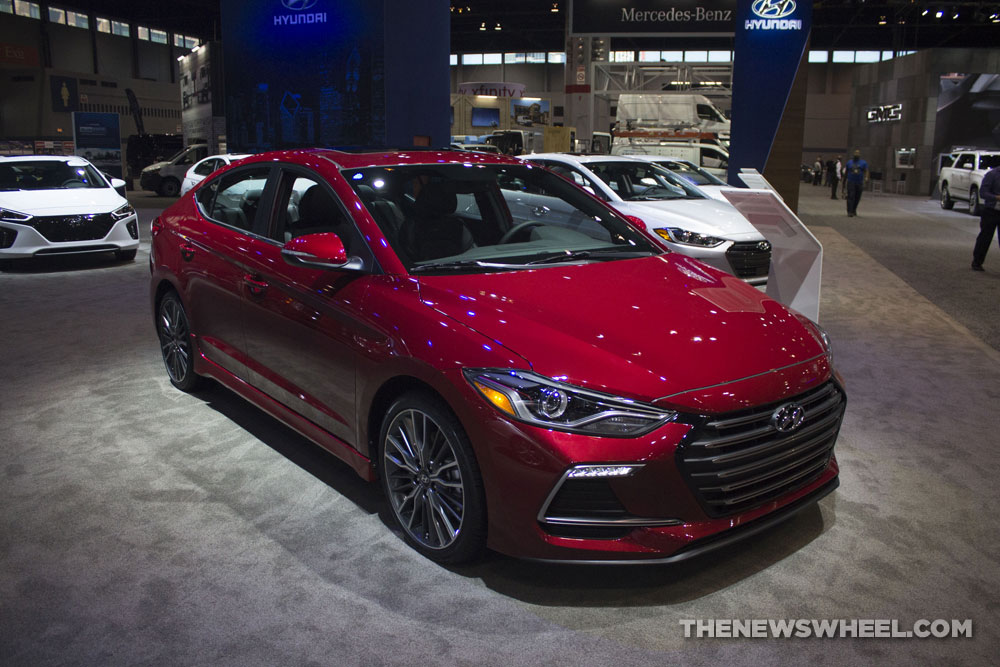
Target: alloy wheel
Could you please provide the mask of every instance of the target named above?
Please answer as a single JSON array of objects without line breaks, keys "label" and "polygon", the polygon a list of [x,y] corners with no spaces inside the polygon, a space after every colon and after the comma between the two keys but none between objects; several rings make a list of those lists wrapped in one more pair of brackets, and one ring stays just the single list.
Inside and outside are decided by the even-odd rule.
[{"label": "alloy wheel", "polygon": [[190,339],[190,330],[184,310],[179,301],[171,296],[163,299],[160,309],[159,328],[162,355],[167,372],[172,382],[177,385],[183,385],[192,372],[192,359]]},{"label": "alloy wheel", "polygon": [[383,472],[390,502],[400,524],[410,537],[424,547],[434,550],[446,549],[459,538],[465,516],[465,492],[460,465],[455,450],[455,445],[439,424],[425,412],[415,409],[406,409],[397,414],[388,427],[383,445]]}]

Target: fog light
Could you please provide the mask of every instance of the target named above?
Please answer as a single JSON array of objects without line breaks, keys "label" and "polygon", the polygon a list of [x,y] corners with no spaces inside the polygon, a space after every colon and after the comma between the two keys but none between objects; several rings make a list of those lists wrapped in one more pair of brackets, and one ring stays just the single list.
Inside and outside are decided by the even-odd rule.
[{"label": "fog light", "polygon": [[636,465],[581,465],[573,467],[567,474],[567,477],[571,479],[592,478],[618,478],[631,476],[639,469],[643,467],[643,463]]}]

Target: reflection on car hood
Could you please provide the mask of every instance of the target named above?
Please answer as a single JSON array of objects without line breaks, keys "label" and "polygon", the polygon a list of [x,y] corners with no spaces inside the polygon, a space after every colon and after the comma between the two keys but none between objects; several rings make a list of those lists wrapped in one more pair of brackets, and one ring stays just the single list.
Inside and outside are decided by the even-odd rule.
[{"label": "reflection on car hood", "polygon": [[732,206],[712,199],[677,199],[673,200],[608,202],[623,214],[636,216],[642,219],[650,229],[668,227],[679,227],[698,233],[720,237],[735,241],[763,240],[763,236],[751,225],[749,221]]},{"label": "reflection on car hood", "polygon": [[52,190],[37,190],[8,192],[0,191],[0,207],[8,208],[26,214],[42,216],[66,214],[72,213],[83,214],[106,213],[125,205],[127,201],[111,188],[71,188]]},{"label": "reflection on car hood", "polygon": [[157,162],[143,168],[142,171],[143,173],[151,171],[156,171],[165,166],[172,164],[167,161],[160,161],[162,162]]},{"label": "reflection on car hood", "polygon": [[420,276],[420,297],[428,305],[492,339],[528,360],[536,372],[582,386],[645,401],[733,381],[802,362],[822,354],[824,349],[809,330],[783,306],[742,281],[680,254],[600,263],[559,265],[537,270],[467,275]]}]

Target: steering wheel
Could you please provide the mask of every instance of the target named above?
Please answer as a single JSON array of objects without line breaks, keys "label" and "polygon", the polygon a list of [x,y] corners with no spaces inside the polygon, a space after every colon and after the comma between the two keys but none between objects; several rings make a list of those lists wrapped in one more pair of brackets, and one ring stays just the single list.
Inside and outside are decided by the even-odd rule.
[{"label": "steering wheel", "polygon": [[502,244],[509,243],[513,237],[514,237],[522,231],[534,227],[546,224],[542,221],[530,220],[515,225],[502,235],[497,244]]}]

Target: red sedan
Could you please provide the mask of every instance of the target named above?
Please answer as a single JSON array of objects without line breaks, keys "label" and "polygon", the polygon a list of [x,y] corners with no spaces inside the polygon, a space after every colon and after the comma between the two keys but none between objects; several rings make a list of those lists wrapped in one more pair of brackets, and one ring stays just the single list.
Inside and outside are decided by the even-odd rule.
[{"label": "red sedan", "polygon": [[551,171],[500,156],[420,150],[359,153],[313,150],[256,155],[205,180],[153,222],[151,297],[166,370],[175,387],[190,392],[211,377],[334,453],[370,481],[379,479],[403,537],[421,553],[442,563],[474,560],[487,547],[519,557],[556,560],[668,562],[686,558],[761,530],[831,492],[839,481],[833,450],[845,408],[844,389],[832,366],[829,344],[819,327],[729,274],[663,249],[605,204]]}]

